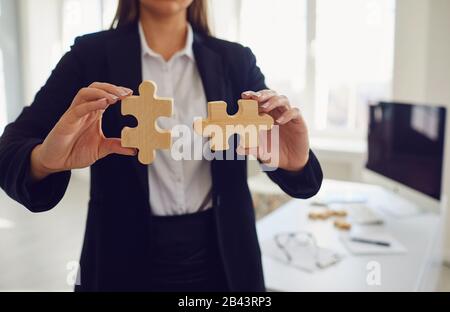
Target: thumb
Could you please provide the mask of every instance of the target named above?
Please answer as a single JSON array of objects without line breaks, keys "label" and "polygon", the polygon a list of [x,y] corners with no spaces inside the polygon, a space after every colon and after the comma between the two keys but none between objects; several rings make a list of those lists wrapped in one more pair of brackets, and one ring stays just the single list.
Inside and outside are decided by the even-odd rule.
[{"label": "thumb", "polygon": [[99,152],[99,157],[100,159],[105,157],[111,154],[117,154],[127,156],[134,156],[137,154],[137,150],[133,148],[130,148],[122,147],[121,143],[121,139],[117,138],[105,138],[100,145]]}]

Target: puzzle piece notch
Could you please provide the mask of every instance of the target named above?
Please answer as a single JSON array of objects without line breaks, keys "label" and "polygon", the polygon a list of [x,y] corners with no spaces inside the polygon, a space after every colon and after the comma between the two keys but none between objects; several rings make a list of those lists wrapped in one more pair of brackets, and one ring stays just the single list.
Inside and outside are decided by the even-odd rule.
[{"label": "puzzle piece notch", "polygon": [[230,116],[227,112],[227,103],[222,101],[212,102],[208,102],[208,119],[195,119],[194,126],[195,132],[200,135],[211,138],[211,149],[215,151],[222,151],[230,149],[228,139],[234,134],[240,134],[240,145],[245,148],[254,148],[258,147],[259,141],[258,135],[259,131],[272,129],[274,122],[273,118],[266,114],[259,115],[258,105],[257,101],[251,100],[238,100],[239,111],[234,115]]},{"label": "puzzle piece notch", "polygon": [[122,115],[133,115],[137,120],[138,124],[136,128],[125,127],[122,131],[122,147],[138,148],[138,159],[143,165],[148,165],[154,162],[156,149],[170,149],[171,145],[171,135],[170,131],[161,129],[156,122],[159,117],[171,117],[173,113],[173,99],[167,98],[160,98],[156,96],[157,91],[157,87],[155,83],[151,81],[143,81],[139,87],[139,96],[130,96],[122,101]]}]

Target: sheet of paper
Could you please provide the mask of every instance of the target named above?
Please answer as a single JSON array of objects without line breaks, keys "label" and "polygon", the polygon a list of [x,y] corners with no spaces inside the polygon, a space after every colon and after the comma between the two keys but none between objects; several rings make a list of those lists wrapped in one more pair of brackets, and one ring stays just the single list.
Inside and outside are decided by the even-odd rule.
[{"label": "sheet of paper", "polygon": [[[379,229],[366,230],[353,230],[349,233],[342,233],[340,237],[341,240],[345,246],[352,254],[357,255],[372,255],[376,254],[380,255],[385,254],[402,254],[407,252],[407,250],[401,242],[396,239],[389,233],[384,230],[384,227]],[[390,244],[389,247],[372,244],[351,241],[352,237],[366,240],[386,242]]]}]

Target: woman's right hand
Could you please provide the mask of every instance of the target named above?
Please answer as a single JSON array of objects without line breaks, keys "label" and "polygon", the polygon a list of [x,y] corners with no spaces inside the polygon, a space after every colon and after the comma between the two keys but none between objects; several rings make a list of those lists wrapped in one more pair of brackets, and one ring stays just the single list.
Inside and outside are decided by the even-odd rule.
[{"label": "woman's right hand", "polygon": [[132,156],[136,154],[136,150],[131,148],[125,148],[121,146],[121,140],[117,138],[105,138],[101,125],[102,115],[108,107],[131,95],[133,91],[127,88],[115,86],[110,84],[96,82],[86,88],[81,89],[75,97],[69,108],[63,115],[41,145],[36,146],[31,154],[31,175],[35,181],[40,181],[51,174],[68,170],[88,167],[97,161],[113,153]]}]

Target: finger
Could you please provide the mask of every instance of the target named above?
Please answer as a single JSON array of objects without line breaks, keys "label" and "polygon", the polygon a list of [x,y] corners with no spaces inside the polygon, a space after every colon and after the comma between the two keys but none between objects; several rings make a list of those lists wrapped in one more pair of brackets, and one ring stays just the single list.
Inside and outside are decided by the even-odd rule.
[{"label": "finger", "polygon": [[100,146],[100,148],[99,157],[102,158],[107,156],[111,154],[117,154],[127,156],[133,156],[137,154],[137,150],[133,148],[130,148],[122,147],[121,143],[121,139],[117,138],[105,138],[102,142]]},{"label": "finger", "polygon": [[261,111],[261,112],[265,113],[269,113],[275,109],[280,108],[282,109],[282,111],[291,109],[290,108],[290,106],[289,99],[283,95],[279,95],[270,99],[269,101],[260,105]]},{"label": "finger", "polygon": [[127,94],[125,97],[131,96],[133,94],[133,90],[125,87],[120,87],[123,91],[126,95]]},{"label": "finger", "polygon": [[70,118],[71,121],[75,121],[87,115],[92,112],[103,110],[106,110],[107,107],[111,105],[106,98],[105,98],[98,100],[89,102],[76,106],[73,108],[69,110],[69,114]]},{"label": "finger", "polygon": [[100,89],[94,88],[88,87],[90,88],[84,88],[79,91],[75,98],[73,102],[72,106],[83,104],[84,102],[88,102],[95,101],[101,99],[106,98],[110,104],[112,104],[116,102],[120,99],[119,97],[106,91]]},{"label": "finger", "polygon": [[252,156],[259,160],[262,164],[271,164],[273,160],[272,158],[272,154],[267,152],[264,148],[264,147],[260,146],[256,148],[245,148],[241,146],[237,146],[239,147],[236,150],[237,154],[243,156]]},{"label": "finger", "polygon": [[114,95],[122,99],[132,94],[133,92],[131,89],[123,87],[113,85],[113,84],[97,82],[95,82],[90,85],[91,88],[94,88],[102,90]]},{"label": "finger", "polygon": [[261,92],[261,96],[259,96],[258,101],[259,103],[263,103],[278,95],[276,91],[272,90],[263,90],[259,92]]},{"label": "finger", "polygon": [[263,103],[267,101],[273,97],[277,95],[277,94],[275,91],[271,90],[262,90],[257,92],[251,91],[247,91],[243,93],[242,94],[242,98],[245,99],[252,99],[258,101],[259,103]]},{"label": "finger", "polygon": [[236,150],[236,152],[238,155],[245,156],[254,156],[256,159],[258,156],[258,148],[246,148],[239,145]]},{"label": "finger", "polygon": [[255,100],[261,96],[262,95],[261,92],[247,91],[246,91],[241,94],[242,99],[255,99]]},{"label": "finger", "polygon": [[249,154],[249,153],[248,149],[245,148],[240,145],[238,145],[238,147],[236,149],[236,153],[241,156],[248,156]]},{"label": "finger", "polygon": [[300,112],[298,108],[293,108],[289,110],[288,110],[285,112],[276,120],[277,124],[282,125],[286,124],[300,117]]}]

